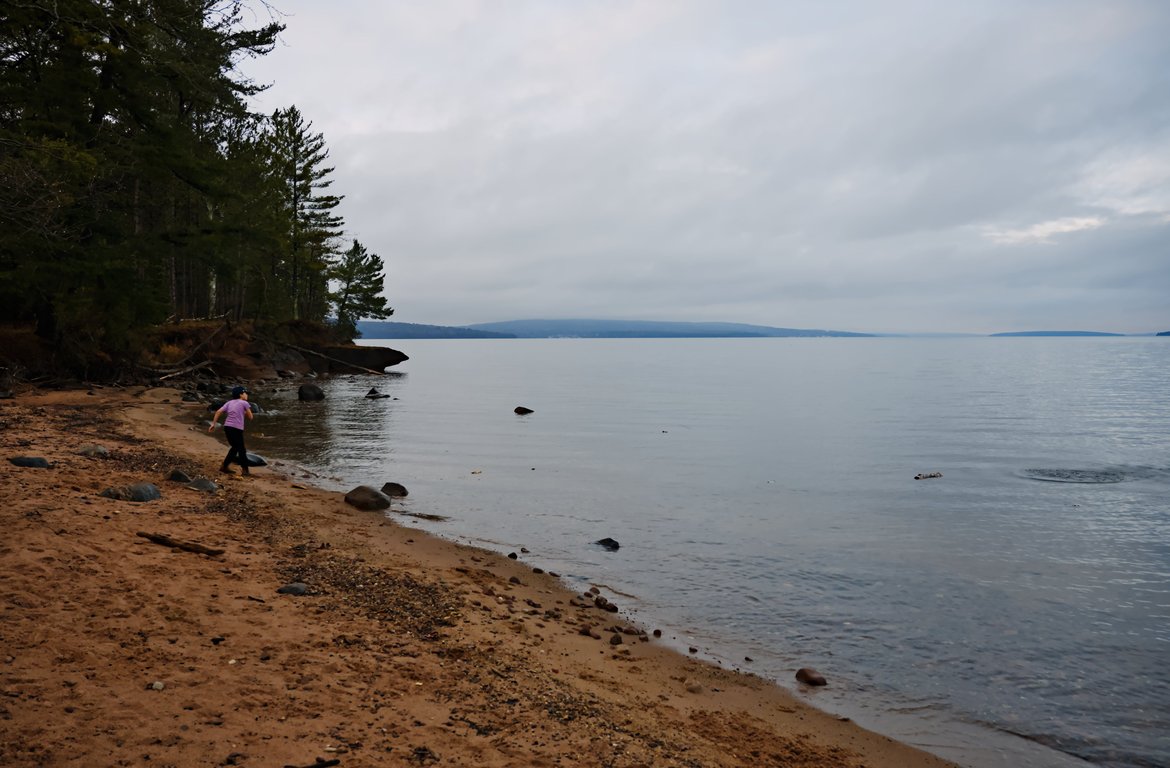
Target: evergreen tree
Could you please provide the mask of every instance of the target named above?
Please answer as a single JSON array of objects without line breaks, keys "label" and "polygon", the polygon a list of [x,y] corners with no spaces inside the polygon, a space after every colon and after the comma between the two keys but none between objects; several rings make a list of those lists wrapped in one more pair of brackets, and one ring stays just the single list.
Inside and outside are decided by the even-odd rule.
[{"label": "evergreen tree", "polygon": [[383,319],[393,315],[394,310],[386,305],[386,300],[382,293],[384,289],[384,263],[378,255],[371,253],[355,239],[350,249],[346,251],[336,265],[330,270],[329,277],[337,283],[337,289],[329,295],[335,309],[337,328],[349,337],[356,336],[356,324],[359,319]]},{"label": "evergreen tree", "polygon": [[283,110],[277,110],[271,117],[266,152],[271,178],[280,197],[285,228],[285,241],[283,251],[271,253],[270,274],[275,283],[285,287],[278,297],[292,302],[287,309],[294,319],[323,320],[328,310],[327,273],[337,254],[343,219],[333,212],[343,198],[325,192],[333,184],[329,176],[335,168],[325,166],[328,156],[323,134],[311,132],[311,122],[306,122],[299,110],[293,106]]},{"label": "evergreen tree", "polygon": [[6,5],[0,31],[0,321],[34,321],[40,335],[79,351],[125,352],[132,328],[163,319],[169,312],[200,313],[210,305],[209,271],[219,259],[217,222],[211,212],[229,195],[229,169],[223,148],[225,132],[232,124],[249,120],[243,99],[258,89],[233,73],[238,57],[268,52],[282,27],[275,23],[253,30],[243,28],[243,0],[142,0],[117,4],[100,0],[30,0]]}]

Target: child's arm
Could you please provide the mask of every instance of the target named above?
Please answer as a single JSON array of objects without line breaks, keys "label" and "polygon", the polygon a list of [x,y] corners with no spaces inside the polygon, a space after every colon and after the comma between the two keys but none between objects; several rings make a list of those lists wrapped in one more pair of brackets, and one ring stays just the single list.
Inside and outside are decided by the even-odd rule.
[{"label": "child's arm", "polygon": [[226,406],[220,408],[214,413],[211,424],[208,431],[212,432],[216,426],[219,417],[225,410]]}]

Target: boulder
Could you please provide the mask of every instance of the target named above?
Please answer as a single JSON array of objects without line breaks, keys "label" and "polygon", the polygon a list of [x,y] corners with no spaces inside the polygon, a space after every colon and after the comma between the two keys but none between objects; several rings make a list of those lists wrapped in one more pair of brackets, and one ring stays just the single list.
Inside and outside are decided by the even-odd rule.
[{"label": "boulder", "polygon": [[795,677],[797,681],[812,686],[823,686],[827,685],[826,679],[818,672],[814,669],[810,668],[801,668],[796,673]]},{"label": "boulder", "polygon": [[612,538],[607,537],[593,543],[601,546],[609,551],[617,551],[620,547],[620,543]]},{"label": "boulder", "polygon": [[103,446],[95,444],[87,444],[78,449],[77,453],[80,455],[93,458],[105,458],[109,456],[109,450]]},{"label": "boulder", "polygon": [[50,468],[50,464],[44,457],[32,457],[21,456],[9,458],[10,463],[18,467],[33,468]]},{"label": "boulder", "polygon": [[219,486],[212,480],[205,478],[198,478],[187,483],[185,487],[194,490],[210,493],[214,493],[219,490]]},{"label": "boulder", "polygon": [[535,412],[531,409],[523,406],[517,406],[513,411],[518,415],[525,415],[530,414]]},{"label": "boulder", "polygon": [[387,482],[382,486],[381,491],[384,494],[390,497],[404,497],[408,495],[408,490],[401,484],[393,482]]},{"label": "boulder", "polygon": [[158,487],[150,483],[139,483],[126,486],[105,489],[99,495],[103,497],[124,501],[135,502],[148,502],[162,498]]},{"label": "boulder", "polygon": [[408,360],[408,356],[397,350],[383,347],[348,345],[344,346],[320,346],[304,351],[304,355],[314,370],[319,373],[343,373],[357,371],[363,372],[371,370],[381,372],[386,368]]},{"label": "boulder", "polygon": [[256,467],[267,466],[268,462],[260,455],[250,452],[246,452],[247,463],[249,467]]},{"label": "boulder", "polygon": [[182,483],[189,483],[192,481],[191,477],[181,470],[177,468],[173,468],[167,477],[167,480]]},{"label": "boulder", "polygon": [[301,401],[321,401],[325,399],[325,394],[322,388],[315,384],[308,383],[300,385],[298,389],[298,399]]},{"label": "boulder", "polygon": [[346,494],[345,502],[359,509],[366,511],[375,511],[389,508],[392,503],[389,496],[369,486],[362,485],[355,488]]},{"label": "boulder", "polygon": [[384,399],[392,397],[387,394],[380,393],[376,388],[371,388],[369,392],[364,396],[368,399]]}]

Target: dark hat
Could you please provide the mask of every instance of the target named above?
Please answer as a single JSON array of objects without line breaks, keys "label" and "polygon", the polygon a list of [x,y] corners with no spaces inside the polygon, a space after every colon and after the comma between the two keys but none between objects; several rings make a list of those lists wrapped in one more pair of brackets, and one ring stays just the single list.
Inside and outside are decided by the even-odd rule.
[{"label": "dark hat", "polygon": [[242,386],[237,386],[232,389],[231,393],[233,398],[237,398],[241,395],[248,392],[246,388]]}]

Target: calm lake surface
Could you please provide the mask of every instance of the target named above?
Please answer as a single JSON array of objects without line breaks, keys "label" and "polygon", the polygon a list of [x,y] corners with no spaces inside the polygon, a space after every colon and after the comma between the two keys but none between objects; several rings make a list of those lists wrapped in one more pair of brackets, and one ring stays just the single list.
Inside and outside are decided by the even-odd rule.
[{"label": "calm lake surface", "polygon": [[[411,491],[396,511],[444,515],[448,521],[426,522],[394,514],[404,524],[506,553],[526,548],[525,562],[561,573],[573,587],[598,584],[628,615],[679,647],[697,646],[707,658],[796,687],[794,669],[812,665],[827,676],[828,688],[796,691],[813,704],[968,766],[1170,766],[1170,338],[822,339],[661,340],[365,340],[405,351],[411,357],[389,376],[325,380],[326,402],[298,403],[295,384],[255,391],[252,399],[271,411],[250,426],[249,449],[316,469],[337,489],[397,480]],[[622,544],[612,553],[591,543],[608,535]],[[394,399],[366,400],[370,386]],[[517,417],[518,404],[536,412]]]}]

